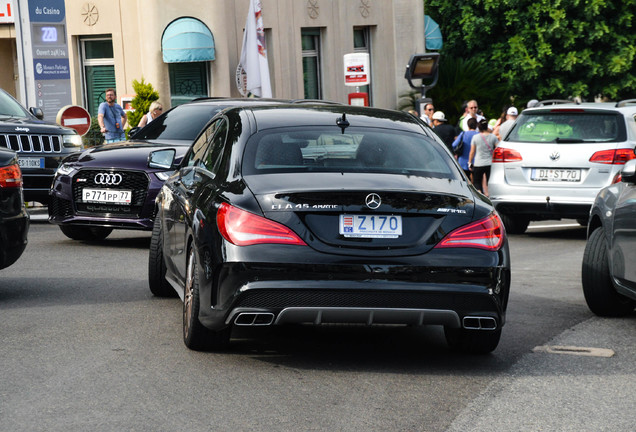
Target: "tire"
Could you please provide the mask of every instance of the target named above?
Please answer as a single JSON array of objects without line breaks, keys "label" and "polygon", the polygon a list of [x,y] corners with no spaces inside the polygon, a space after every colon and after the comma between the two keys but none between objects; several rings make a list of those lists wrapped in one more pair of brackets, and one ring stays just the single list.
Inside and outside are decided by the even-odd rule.
[{"label": "tire", "polygon": [[159,297],[176,297],[177,293],[168,282],[165,277],[166,273],[166,267],[163,255],[163,242],[161,230],[161,223],[158,215],[154,221],[149,252],[148,271],[149,288],[153,295]]},{"label": "tire", "polygon": [[526,216],[517,216],[509,215],[501,213],[500,215],[502,220],[504,224],[505,229],[508,234],[524,234],[530,222],[530,218]]},{"label": "tire", "polygon": [[457,351],[468,354],[487,354],[495,350],[500,340],[501,334],[501,328],[494,330],[472,330],[461,328],[454,328],[444,327],[445,337],[448,345],[453,351]]},{"label": "tire", "polygon": [[584,253],[582,267],[582,283],[584,296],[587,304],[590,310],[597,315],[607,317],[613,317],[624,316],[632,312],[635,305],[634,301],[616,292],[612,282],[609,270],[608,251],[607,241],[602,226],[594,230],[587,241]]},{"label": "tire", "polygon": [[100,241],[105,239],[113,230],[112,228],[100,227],[79,226],[65,225],[58,226],[63,234],[69,238],[74,240],[87,241]]},{"label": "tire", "polygon": [[191,245],[188,252],[186,275],[186,281],[184,289],[183,314],[183,337],[185,345],[190,349],[198,351],[211,350],[221,350],[227,347],[229,343],[231,327],[227,327],[218,331],[213,331],[203,326],[198,319],[198,315],[200,303],[199,290],[199,281],[196,258],[196,249]]}]

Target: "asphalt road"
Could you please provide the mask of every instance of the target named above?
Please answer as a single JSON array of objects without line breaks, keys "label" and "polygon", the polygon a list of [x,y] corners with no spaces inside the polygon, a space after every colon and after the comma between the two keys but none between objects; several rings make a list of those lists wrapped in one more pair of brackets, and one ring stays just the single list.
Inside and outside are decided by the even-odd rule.
[{"label": "asphalt road", "polygon": [[[440,328],[432,327],[413,329],[338,327],[280,329],[237,334],[230,351],[222,353],[200,353],[187,350],[181,340],[181,305],[178,299],[153,299],[145,281],[150,233],[116,231],[101,245],[68,240],[55,226],[33,219],[26,254],[13,266],[0,272],[0,431],[261,431],[473,431],[495,430],[506,431],[633,431],[636,417],[631,401],[636,389],[636,315],[621,319],[599,319],[588,311],[581,292],[580,265],[585,243],[585,230],[567,221],[556,228],[534,223],[526,235],[510,237],[513,277],[508,318],[499,348],[489,356],[462,356],[448,351]],[[596,357],[601,351],[586,348],[612,349],[612,357]],[[568,346],[559,353],[546,352],[545,346]]]}]

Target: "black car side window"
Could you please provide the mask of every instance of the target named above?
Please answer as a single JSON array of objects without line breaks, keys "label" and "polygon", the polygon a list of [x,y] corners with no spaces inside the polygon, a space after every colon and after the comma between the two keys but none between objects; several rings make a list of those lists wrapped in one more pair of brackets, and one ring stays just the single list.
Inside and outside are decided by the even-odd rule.
[{"label": "black car side window", "polygon": [[185,166],[192,166],[196,165],[198,166],[202,164],[203,156],[208,148],[211,141],[214,135],[216,129],[220,123],[220,121],[216,121],[209,126],[197,139],[193,144],[191,149],[190,149],[187,157],[187,161]]},{"label": "black car side window", "polygon": [[206,146],[206,150],[202,158],[202,163],[208,171],[214,174],[217,174],[220,165],[221,159],[225,145],[228,129],[227,122],[223,119],[216,123],[219,125],[215,128],[214,134],[208,146]]}]

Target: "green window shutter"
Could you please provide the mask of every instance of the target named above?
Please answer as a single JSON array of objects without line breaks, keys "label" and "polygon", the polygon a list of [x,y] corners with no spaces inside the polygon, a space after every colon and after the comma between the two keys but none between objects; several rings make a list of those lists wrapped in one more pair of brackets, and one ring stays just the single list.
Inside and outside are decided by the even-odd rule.
[{"label": "green window shutter", "polygon": [[105,89],[110,88],[115,88],[116,86],[115,73],[114,66],[110,65],[105,66],[85,66],[88,106],[88,110],[92,116],[96,116],[98,113],[99,104],[105,101]]},{"label": "green window shutter", "polygon": [[199,97],[204,97],[208,96],[207,91],[207,66],[206,62],[192,62],[190,63],[169,63],[170,86],[171,96],[171,106],[176,106],[192,100]]}]

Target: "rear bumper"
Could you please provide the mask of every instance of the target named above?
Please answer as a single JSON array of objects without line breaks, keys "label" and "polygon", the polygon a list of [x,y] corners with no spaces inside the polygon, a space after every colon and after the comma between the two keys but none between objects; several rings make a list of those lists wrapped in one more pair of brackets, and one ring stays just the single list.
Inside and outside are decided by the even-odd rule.
[{"label": "rear bumper", "polygon": [[589,215],[592,203],[586,204],[581,204],[563,203],[548,201],[542,203],[526,202],[497,201],[493,198],[493,204],[499,213],[509,215],[518,215],[527,216],[532,220],[557,219],[565,218],[576,219],[587,219]]},{"label": "rear bumper", "polygon": [[[216,330],[231,325],[336,324],[358,324],[443,325],[451,328],[468,327],[481,319],[488,321],[482,329],[493,330],[504,325],[510,282],[510,269],[501,262],[501,266],[489,268],[434,268],[399,266],[383,266],[383,276],[377,276],[377,267],[344,265],[324,267],[326,271],[320,272],[321,266],[287,266],[287,278],[283,279],[278,271],[265,271],[265,266],[225,264],[217,285],[202,285],[199,319],[206,327]],[[248,280],[240,280],[245,275]]]},{"label": "rear bumper", "polygon": [[514,215],[525,215],[535,220],[568,218],[579,219],[588,217],[591,207],[600,188],[577,188],[555,187],[543,187],[538,185],[534,187],[504,185],[493,182],[489,183],[489,192],[490,198],[497,211],[503,214]]}]

